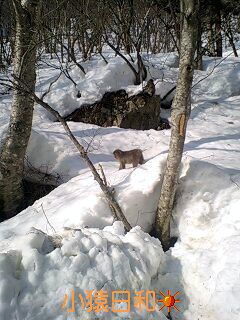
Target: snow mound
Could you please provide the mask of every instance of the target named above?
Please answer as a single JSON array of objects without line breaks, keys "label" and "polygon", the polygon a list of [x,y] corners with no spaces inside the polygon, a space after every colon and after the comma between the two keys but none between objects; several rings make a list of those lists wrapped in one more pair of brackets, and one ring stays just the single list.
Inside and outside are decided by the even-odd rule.
[{"label": "snow mound", "polygon": [[[1,302],[0,309],[1,319],[11,319],[38,320],[53,318],[57,320],[80,316],[87,320],[104,316],[104,319],[114,319],[120,316],[131,319],[146,319],[146,312],[140,314],[131,307],[131,313],[112,313],[111,308],[111,293],[115,290],[129,290],[131,294],[136,290],[149,289],[152,278],[156,276],[158,268],[165,263],[165,257],[160,242],[156,239],[152,238],[138,227],[133,228],[130,232],[125,235],[123,225],[119,222],[115,222],[112,227],[107,227],[102,230],[94,229],[68,230],[62,240],[62,246],[46,254],[42,253],[43,234],[39,233],[25,235],[18,244],[19,249],[0,254],[0,294]],[[107,292],[109,312],[88,312],[82,309],[78,297],[80,293],[84,300],[88,300],[86,290],[93,290],[92,295],[97,291],[101,290]],[[156,309],[151,315],[150,319],[160,318],[165,319],[164,315]],[[71,301],[71,295],[73,291],[76,298],[74,302],[75,312],[67,313],[72,306]],[[64,307],[63,303],[65,294],[68,299]],[[120,305],[114,309],[122,309]]]},{"label": "snow mound", "polygon": [[[84,104],[91,104],[98,100],[100,100],[105,92],[118,90],[120,88],[125,88],[129,85],[133,84],[134,80],[134,75],[127,64],[121,57],[110,58],[107,64],[99,60],[98,64],[95,64],[93,70],[88,71],[85,76],[80,76],[79,67],[73,66],[70,74],[77,85],[76,89],[73,83],[66,81],[64,74],[61,76],[52,87],[52,91],[46,96],[46,100],[55,110],[59,111],[62,116],[64,116],[70,113]],[[81,98],[76,97],[78,90],[81,94]]]},{"label": "snow mound", "polygon": [[226,58],[207,58],[204,63],[204,71],[200,72],[195,72],[194,83],[194,94],[201,96],[202,95],[210,95],[213,97],[226,98],[228,97],[240,95],[239,80],[240,82],[240,58],[234,58],[228,57]]},{"label": "snow mound", "polygon": [[191,161],[189,164],[185,163],[183,171],[184,172],[178,192],[178,200],[175,209],[174,219],[178,227],[178,234],[180,238],[178,242],[172,250],[172,256],[181,261],[181,270],[185,293],[189,300],[188,310],[184,314],[186,320],[197,319],[201,314],[201,319],[208,320],[225,319],[238,320],[240,312],[239,295],[240,297],[240,257],[238,253],[240,252],[240,218],[239,214],[240,202],[240,186],[239,188],[240,174],[231,176],[215,166],[201,161]]},{"label": "snow mound", "polygon": [[[114,91],[121,89],[125,89],[130,95],[136,94],[142,90],[143,85],[134,86],[134,82],[135,78],[134,74],[126,62],[122,58],[117,56],[108,58],[108,64],[101,60],[95,61],[97,60],[90,61],[86,69],[88,71],[84,76],[77,66],[71,66],[69,73],[71,77],[75,82],[77,87],[62,74],[56,82],[52,86],[51,90],[45,97],[46,102],[63,116],[67,115],[84,104],[91,104],[101,99],[105,92]],[[151,78],[156,79],[160,78],[170,82],[176,82],[177,70],[169,68],[178,65],[178,56],[174,53],[166,55],[161,54],[153,57],[145,55],[146,60],[145,62],[150,74],[146,80]],[[45,78],[44,69],[39,71],[37,90],[40,94],[47,89]],[[54,75],[48,81],[56,79],[57,75],[56,71],[51,71]],[[133,63],[131,62],[134,68],[137,70],[137,62]],[[78,90],[81,94],[81,98],[77,98],[77,94]],[[52,117],[48,115],[49,119],[54,120]]]},{"label": "snow mound", "polygon": [[167,53],[160,53],[148,55],[148,54],[142,54],[144,62],[146,62],[146,61],[151,65],[157,66],[163,68],[167,68],[165,67],[172,68],[178,68],[179,62],[179,55],[175,52],[171,52]]},{"label": "snow mound", "polygon": [[[74,228],[85,227],[102,228],[113,223],[113,217],[106,200],[100,188],[90,172],[88,171],[76,177],[61,185],[46,196],[38,200],[31,206],[24,210],[15,217],[0,224],[0,251],[5,251],[7,246],[8,249],[15,249],[15,244],[18,238],[28,232],[32,227],[46,231],[50,231],[47,218],[57,232],[61,232],[63,227],[70,227]],[[161,172],[164,161],[160,162],[159,157],[157,157],[136,168],[130,168],[125,170],[110,172],[106,171],[107,180],[115,191],[115,196],[123,210],[129,222],[132,226],[141,226],[143,230],[149,232],[152,228],[154,221],[159,195],[160,182]]]}]

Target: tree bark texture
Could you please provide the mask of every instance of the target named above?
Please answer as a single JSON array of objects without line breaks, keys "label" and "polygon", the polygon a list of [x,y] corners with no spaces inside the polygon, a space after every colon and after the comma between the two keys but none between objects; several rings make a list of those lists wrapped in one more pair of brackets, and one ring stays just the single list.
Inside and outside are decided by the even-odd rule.
[{"label": "tree bark texture", "polygon": [[[1,147],[0,156],[0,220],[11,217],[16,214],[21,204],[23,197],[22,181],[23,175],[24,158],[29,139],[31,132],[34,100],[29,96],[18,90],[18,86],[16,82],[14,88],[12,105],[9,125],[6,138]],[[12,0],[15,12],[16,21],[16,25],[14,65],[14,70],[13,74],[29,87],[33,91],[35,90],[36,74],[35,68],[36,56],[36,47],[37,29],[36,25],[37,15],[37,9],[40,1],[22,0]]]},{"label": "tree bark texture", "polygon": [[178,181],[180,164],[181,162],[184,144],[187,123],[190,113],[190,94],[193,76],[194,62],[194,54],[196,50],[197,40],[197,28],[198,30],[197,18],[199,10],[199,0],[181,0],[181,13],[183,17],[183,24],[181,37],[180,56],[179,75],[177,83],[176,93],[173,101],[171,118],[172,126],[171,137],[168,156],[162,186],[157,212],[155,226],[157,235],[161,241],[164,250],[167,250],[170,246],[170,220]]},{"label": "tree bark texture", "polygon": [[209,54],[209,56],[215,56],[215,52],[214,39],[213,27],[212,14],[211,10],[209,10],[209,16],[207,18],[207,30],[208,28],[207,35],[207,46]]},{"label": "tree bark texture", "polygon": [[221,32],[222,28],[221,27],[221,11],[219,7],[219,5],[217,5],[215,11],[216,9],[215,26],[216,44],[216,56],[218,57],[222,57],[222,36]]},{"label": "tree bark texture", "polygon": [[199,70],[203,70],[202,69],[203,64],[202,66],[203,61],[202,56],[203,55],[202,50],[202,32],[201,19],[198,19],[198,24],[197,41],[196,55],[195,62],[195,69]]}]

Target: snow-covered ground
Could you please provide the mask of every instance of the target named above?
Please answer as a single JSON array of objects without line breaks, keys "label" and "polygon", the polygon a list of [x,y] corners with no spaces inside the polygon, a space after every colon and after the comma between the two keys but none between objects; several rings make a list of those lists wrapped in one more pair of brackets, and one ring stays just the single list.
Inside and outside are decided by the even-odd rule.
[{"label": "snow-covered ground", "polygon": [[[178,307],[180,312],[172,310],[173,319],[239,320],[240,314],[240,172],[239,168],[240,136],[240,59],[230,56],[225,59],[205,58],[203,71],[195,72],[192,100],[192,111],[188,126],[181,173],[172,223],[172,234],[179,237],[174,247],[164,255],[159,241],[145,233],[151,230],[159,196],[162,175],[167,154],[170,135],[170,130],[157,131],[153,130],[141,131],[112,127],[104,128],[82,123],[69,123],[71,130],[84,146],[91,142],[90,157],[94,164],[102,163],[109,184],[115,188],[115,195],[133,228],[125,235],[121,223],[115,222],[100,189],[60,125],[39,106],[35,107],[33,129],[27,152],[28,161],[37,168],[44,168],[50,173],[58,173],[65,183],[11,219],[0,224],[0,319],[8,320],[63,319],[87,319],[112,319],[116,318],[143,319],[164,319],[159,301],[153,312],[141,311],[134,305],[135,291],[152,290],[156,292],[155,300],[163,299],[159,291],[165,293],[169,290],[174,293],[180,290]],[[86,77],[74,66],[69,72],[77,84],[77,88],[63,76],[52,86],[52,90],[44,99],[64,116],[82,104],[91,103],[101,98],[105,91],[124,88],[130,95],[140,91],[142,86],[133,86],[133,75],[122,59],[107,52],[108,65],[98,56],[83,65],[87,72]],[[149,71],[149,78],[154,77],[157,93],[163,95],[176,83],[178,56],[172,54],[143,55]],[[120,171],[112,153],[115,148],[129,149],[141,147],[144,151],[145,164],[134,169],[130,168]],[[85,303],[89,297],[84,290],[102,290],[107,292],[109,311],[100,313],[87,311],[89,307],[82,308],[78,294],[82,295]],[[113,313],[111,292],[115,290],[129,290],[131,297],[131,307],[128,313]],[[58,71],[43,64],[38,69],[37,93],[41,95],[58,75]],[[6,95],[0,99],[0,136],[4,137],[7,126],[11,97]],[[50,236],[63,244],[55,249]],[[73,290],[75,294],[75,311],[71,313],[72,303]],[[81,98],[75,98],[78,89],[82,94]],[[126,303],[119,303],[119,308],[125,307]],[[169,112],[163,114],[169,117]]]}]

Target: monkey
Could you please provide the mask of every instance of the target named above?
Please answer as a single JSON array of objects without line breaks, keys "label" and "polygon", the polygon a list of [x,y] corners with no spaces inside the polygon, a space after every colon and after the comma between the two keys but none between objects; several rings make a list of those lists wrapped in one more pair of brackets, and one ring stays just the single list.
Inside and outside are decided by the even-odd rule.
[{"label": "monkey", "polygon": [[120,164],[119,170],[124,169],[125,169],[125,164],[131,164],[134,166],[132,167],[137,167],[139,163],[140,164],[143,164],[144,162],[143,154],[141,149],[135,149],[127,151],[123,151],[119,149],[116,149],[113,153],[113,154],[115,158]]},{"label": "monkey", "polygon": [[153,80],[154,79],[150,79],[147,83],[146,85],[143,89],[143,93],[144,95],[153,96],[155,93],[155,86]]}]

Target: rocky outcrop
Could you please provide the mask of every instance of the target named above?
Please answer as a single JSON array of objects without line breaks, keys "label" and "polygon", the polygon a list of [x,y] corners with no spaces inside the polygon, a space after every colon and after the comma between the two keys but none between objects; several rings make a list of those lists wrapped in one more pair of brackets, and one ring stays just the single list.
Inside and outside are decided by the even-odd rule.
[{"label": "rocky outcrop", "polygon": [[125,90],[121,90],[114,92],[106,92],[101,100],[90,105],[84,105],[69,115],[65,117],[65,120],[72,121],[90,123],[105,127],[108,126],[117,126],[123,128],[129,128],[141,130],[156,129],[159,127],[160,115],[160,96],[155,95],[151,96],[143,92],[139,94],[129,97],[128,96]]},{"label": "rocky outcrop", "polygon": [[153,129],[157,129],[159,123],[160,115],[160,96],[150,96],[139,94],[129,98],[126,102],[126,106],[121,114],[117,116],[116,120],[114,125],[124,128],[129,128],[141,130]]}]

